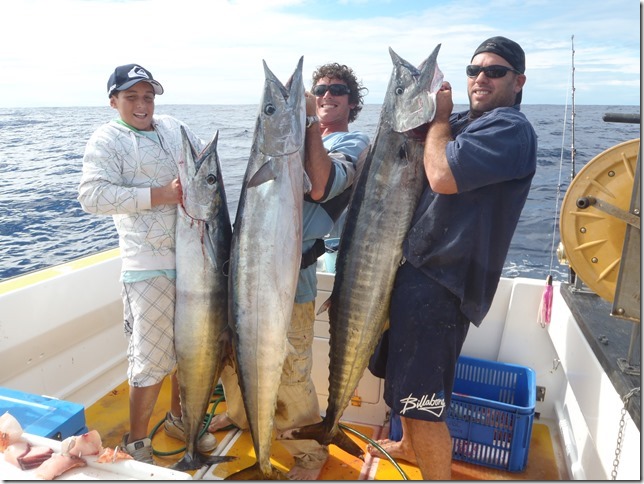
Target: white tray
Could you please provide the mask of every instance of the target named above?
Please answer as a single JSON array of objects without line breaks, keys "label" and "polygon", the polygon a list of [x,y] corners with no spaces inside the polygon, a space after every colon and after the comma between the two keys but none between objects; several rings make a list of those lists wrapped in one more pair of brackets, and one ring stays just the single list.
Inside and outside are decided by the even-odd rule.
[{"label": "white tray", "polygon": [[[191,480],[192,476],[190,474],[154,465],[147,464],[132,460],[123,460],[112,463],[97,463],[98,455],[82,457],[87,461],[87,466],[73,469],[56,478],[56,480]],[[3,480],[35,480],[37,469],[23,470],[10,463],[5,462],[4,453],[0,453],[0,475]],[[55,452],[60,452],[62,442],[23,432],[21,439],[33,445],[42,445],[47,446]]]}]

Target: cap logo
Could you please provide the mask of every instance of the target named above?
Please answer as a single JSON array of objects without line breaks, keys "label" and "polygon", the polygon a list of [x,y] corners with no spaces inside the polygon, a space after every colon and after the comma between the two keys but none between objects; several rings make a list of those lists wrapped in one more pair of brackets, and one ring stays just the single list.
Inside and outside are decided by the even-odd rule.
[{"label": "cap logo", "polygon": [[143,68],[139,66],[134,66],[128,73],[128,77],[131,78],[142,78],[149,79],[149,77],[146,72]]},{"label": "cap logo", "polygon": [[111,75],[108,81],[108,98],[116,91],[121,91],[129,88],[141,81],[147,81],[153,88],[154,92],[158,95],[163,94],[164,90],[160,83],[153,79],[152,73],[151,73],[141,66],[137,64],[128,64],[117,67]]}]

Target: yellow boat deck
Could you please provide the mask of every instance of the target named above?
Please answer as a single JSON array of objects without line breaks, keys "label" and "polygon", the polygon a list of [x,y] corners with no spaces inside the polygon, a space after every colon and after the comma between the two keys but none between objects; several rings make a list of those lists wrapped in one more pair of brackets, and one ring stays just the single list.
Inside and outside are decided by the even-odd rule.
[{"label": "yellow boat deck", "polygon": [[[566,480],[558,466],[558,446],[554,445],[548,425],[541,423],[534,423],[527,467],[521,472],[509,472],[452,460],[452,480]],[[119,444],[129,425],[129,388],[125,381],[86,410],[86,423],[88,428],[98,430],[106,447],[114,447]],[[334,446],[330,446],[330,457],[321,472],[318,480],[405,480],[393,464],[385,459],[373,459],[367,454],[364,462],[342,451]],[[206,469],[190,472],[193,478],[208,480],[224,479],[235,472],[251,465],[256,461],[249,431],[219,430],[215,435],[219,444],[216,452],[223,455],[236,456],[235,460]],[[154,410],[150,425],[150,432],[159,426],[152,439],[156,464],[163,467],[170,467],[183,456],[184,443],[166,436],[161,424],[169,407],[169,379],[166,379]],[[285,472],[293,465],[293,459],[277,440],[273,446],[272,461],[275,466]],[[342,423],[371,439],[386,438],[389,428],[346,422]],[[420,480],[421,476],[417,467],[402,461],[397,463],[409,480]],[[353,439],[364,449],[367,444],[360,437],[352,435]],[[225,411],[225,401],[214,408],[215,414]]]}]

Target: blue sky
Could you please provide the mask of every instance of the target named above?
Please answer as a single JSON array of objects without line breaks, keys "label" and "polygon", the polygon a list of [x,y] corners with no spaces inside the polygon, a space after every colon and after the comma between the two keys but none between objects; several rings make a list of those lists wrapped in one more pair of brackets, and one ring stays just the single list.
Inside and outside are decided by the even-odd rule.
[{"label": "blue sky", "polygon": [[467,103],[465,68],[477,46],[489,36],[504,35],[520,43],[527,53],[527,82],[522,102],[529,104],[569,104],[571,100],[572,35],[575,49],[575,100],[576,104],[640,105],[641,42],[639,2],[632,0],[425,0],[19,0],[3,6],[3,27],[0,31],[0,107],[59,106],[107,106],[106,85],[110,72],[119,64],[139,63],[151,71],[167,92],[156,99],[158,104],[257,104],[264,79],[262,60],[284,81],[290,76],[300,57],[304,55],[305,85],[310,86],[310,75],[317,66],[327,62],[339,62],[351,66],[369,90],[365,102],[381,104],[392,69],[388,48],[418,66],[439,42],[442,46],[437,63],[452,86],[456,103]]}]

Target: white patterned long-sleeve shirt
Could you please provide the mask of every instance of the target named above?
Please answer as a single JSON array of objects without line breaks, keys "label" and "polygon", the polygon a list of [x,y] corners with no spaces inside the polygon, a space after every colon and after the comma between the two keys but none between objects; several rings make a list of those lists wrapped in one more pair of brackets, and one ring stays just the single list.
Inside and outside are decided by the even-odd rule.
[{"label": "white patterned long-sleeve shirt", "polygon": [[153,127],[158,136],[156,141],[115,121],[103,125],[95,131],[86,145],[81,179],[78,189],[78,201],[86,212],[101,215],[112,215],[118,234],[123,271],[137,270],[162,270],[175,268],[175,247],[176,205],[151,206],[151,188],[165,186],[178,176],[178,163],[182,156],[182,142],[180,126],[185,127],[196,150],[202,150],[204,142],[196,137],[184,123],[170,116],[154,116]]}]

